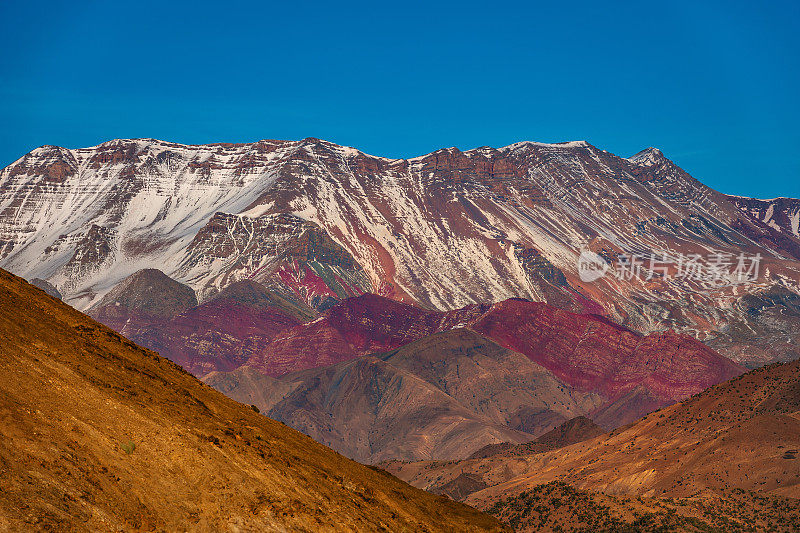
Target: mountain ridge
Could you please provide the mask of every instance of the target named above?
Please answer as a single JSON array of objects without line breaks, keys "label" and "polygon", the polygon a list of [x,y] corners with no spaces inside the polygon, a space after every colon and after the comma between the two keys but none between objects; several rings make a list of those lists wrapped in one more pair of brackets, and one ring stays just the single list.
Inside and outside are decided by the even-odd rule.
[{"label": "mountain ridge", "polygon": [[[591,310],[644,333],[672,328],[704,340],[735,341],[729,355],[752,367],[792,353],[774,353],[755,336],[731,338],[729,331],[750,319],[731,305],[741,295],[779,282],[797,293],[800,273],[800,237],[777,228],[741,208],[732,198],[704,186],[666,158],[639,164],[579,141],[562,144],[523,142],[499,148],[445,149],[411,159],[382,158],[311,137],[303,140],[189,146],[155,141],[110,141],[94,147],[71,150],[37,149],[0,172],[0,265],[29,278],[42,278],[56,287],[69,303],[85,309],[136,269],[158,267],[175,280],[192,286],[201,302],[233,282],[249,278],[320,311],[345,298],[369,291],[430,309],[447,310],[520,296],[572,310]],[[721,282],[679,275],[674,264],[663,275],[618,276],[626,254],[636,254],[646,262],[667,253],[682,257],[703,255],[706,275],[713,255],[760,257],[760,271],[744,285],[724,275]],[[589,283],[577,271],[581,250],[591,250],[611,267],[610,273]]]}]

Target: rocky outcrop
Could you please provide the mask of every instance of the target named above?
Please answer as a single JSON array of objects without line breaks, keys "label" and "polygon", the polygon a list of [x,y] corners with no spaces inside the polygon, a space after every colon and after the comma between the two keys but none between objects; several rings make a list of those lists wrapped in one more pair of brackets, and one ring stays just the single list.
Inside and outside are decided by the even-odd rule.
[{"label": "rocky outcrop", "polygon": [[62,296],[58,289],[51,284],[44,280],[40,278],[34,278],[29,281],[32,285],[41,289],[51,296],[58,299],[62,299]]},{"label": "rocky outcrop", "polygon": [[564,382],[577,389],[594,391],[615,402],[637,388],[645,388],[655,401],[629,419],[606,420],[606,426],[614,426],[632,421],[654,408],[675,402],[742,373],[744,369],[690,337],[672,332],[656,333],[645,336],[597,316],[576,314],[550,307],[545,304],[515,300],[498,303],[489,311],[470,323],[471,328],[509,348],[524,354],[552,372]]},{"label": "rocky outcrop", "polygon": [[120,332],[141,345],[156,351],[199,376],[218,370],[231,371],[241,366],[283,332],[313,319],[317,312],[305,304],[284,296],[252,280],[236,281],[198,305],[193,289],[170,278],[159,270],[147,269],[135,273],[118,285],[88,311],[90,316]]}]

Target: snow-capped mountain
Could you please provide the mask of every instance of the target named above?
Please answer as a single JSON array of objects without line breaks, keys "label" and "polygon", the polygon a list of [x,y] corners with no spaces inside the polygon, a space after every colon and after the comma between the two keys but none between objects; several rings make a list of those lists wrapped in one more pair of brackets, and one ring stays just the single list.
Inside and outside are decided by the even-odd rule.
[{"label": "snow-capped mountain", "polygon": [[[799,354],[796,337],[791,334],[780,354],[767,354],[741,303],[743,296],[778,285],[796,294],[800,269],[800,243],[795,222],[798,202],[763,207],[756,201],[727,196],[701,184],[652,147],[626,160],[582,141],[557,144],[522,142],[500,148],[444,149],[413,159],[387,159],[312,138],[302,140],[192,146],[147,139],[117,140],[76,151],[47,145],[33,151],[0,172],[0,266],[25,277],[46,279],[75,307],[86,309],[123,279],[142,268],[158,268],[172,278],[194,288],[201,302],[237,280],[251,278],[321,310],[343,298],[369,291],[441,311],[514,297],[542,300],[567,309],[602,314],[642,332],[675,328],[708,342],[748,348],[723,350],[749,365]],[[758,256],[758,270],[747,283],[732,283],[730,271],[716,276],[679,275],[685,257],[702,257],[705,274],[714,273],[711,257],[725,257],[729,264]],[[587,252],[610,274],[587,281],[579,266]],[[642,270],[625,272],[626,257],[634,255],[645,263]],[[660,257],[670,257],[660,269],[653,266]]]}]

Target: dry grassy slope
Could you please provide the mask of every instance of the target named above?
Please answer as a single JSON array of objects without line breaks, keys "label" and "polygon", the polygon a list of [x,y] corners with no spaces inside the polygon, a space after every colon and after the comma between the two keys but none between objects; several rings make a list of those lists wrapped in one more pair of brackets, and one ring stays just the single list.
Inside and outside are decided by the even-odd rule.
[{"label": "dry grassy slope", "polygon": [[739,489],[720,493],[705,491],[692,497],[675,499],[618,496],[576,489],[563,482],[553,482],[534,487],[516,496],[496,502],[488,511],[510,525],[519,533],[580,532],[649,533],[743,533],[767,531],[793,533],[800,530],[800,507],[795,500],[778,496],[761,495]]},{"label": "dry grassy slope", "polygon": [[295,431],[223,396],[157,355],[139,347],[18,278],[0,270],[0,530],[165,530],[370,531],[460,531],[500,529],[497,521],[472,509],[416,489],[386,474],[352,462]]},{"label": "dry grassy slope", "polygon": [[761,368],[712,388],[682,403],[649,415],[630,427],[615,431],[607,436],[532,458],[523,473],[483,495],[475,494],[469,501],[477,501],[487,496],[527,484],[558,479],[586,489],[649,496],[687,497],[703,489],[721,490],[735,488],[800,498],[800,361]]},{"label": "dry grassy slope", "polygon": [[469,496],[464,500],[482,509],[490,506],[499,499],[514,496],[536,485],[556,480],[567,482],[579,488],[615,494],[641,495],[647,497],[691,497],[704,490],[716,492],[734,489],[800,499],[800,361],[761,368],[712,388],[681,403],[651,414],[634,424],[597,438],[547,453],[512,457],[496,457],[452,463],[392,464],[390,469],[419,487],[439,485],[466,473],[476,475],[488,487]]}]

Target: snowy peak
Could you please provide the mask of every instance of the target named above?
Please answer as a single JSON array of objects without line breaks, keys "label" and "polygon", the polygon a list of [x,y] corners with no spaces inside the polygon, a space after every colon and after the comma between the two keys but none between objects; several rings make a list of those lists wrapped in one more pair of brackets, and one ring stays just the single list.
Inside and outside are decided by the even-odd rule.
[{"label": "snowy peak", "polygon": [[572,141],[553,143],[547,143],[532,141],[523,141],[511,144],[498,149],[498,152],[516,155],[540,149],[565,151],[592,147],[587,141],[581,140],[577,141]]},{"label": "snowy peak", "polygon": [[548,143],[526,140],[527,141],[522,141],[508,145],[500,149],[501,151],[512,150],[525,147],[536,147],[559,148],[569,149],[572,148],[582,148],[590,146],[588,142],[584,140],[568,141],[552,143]]},{"label": "snowy peak", "polygon": [[658,148],[653,147],[649,147],[628,158],[628,161],[641,166],[651,166],[659,164],[668,160]]}]

